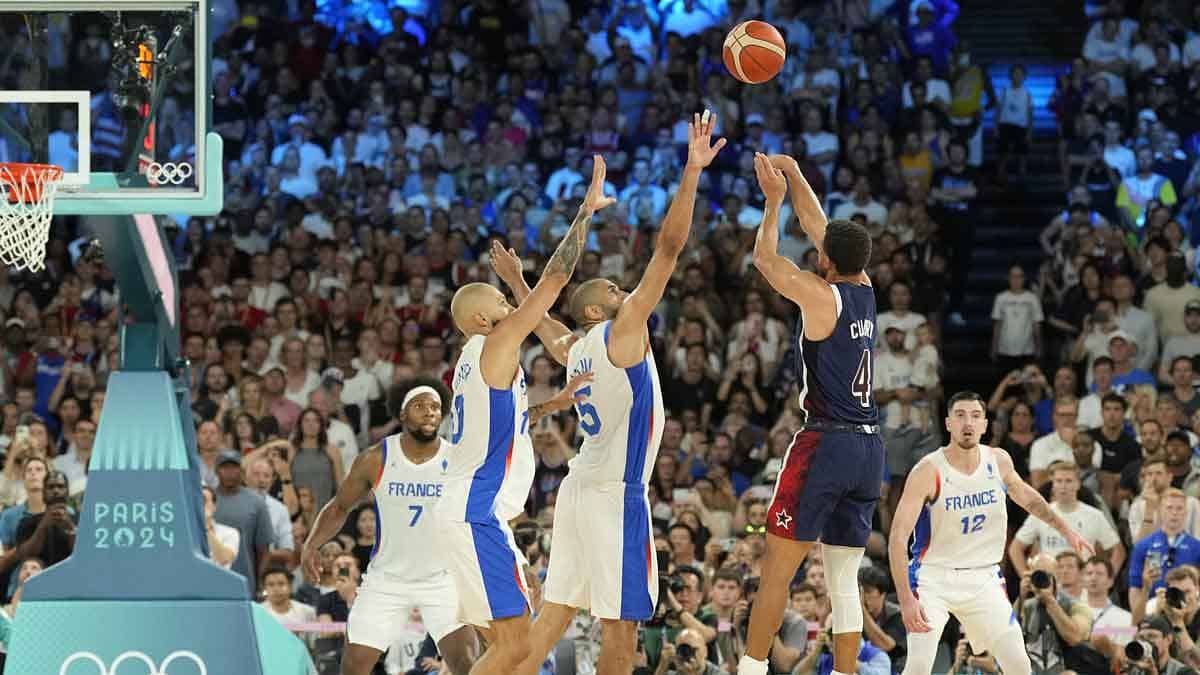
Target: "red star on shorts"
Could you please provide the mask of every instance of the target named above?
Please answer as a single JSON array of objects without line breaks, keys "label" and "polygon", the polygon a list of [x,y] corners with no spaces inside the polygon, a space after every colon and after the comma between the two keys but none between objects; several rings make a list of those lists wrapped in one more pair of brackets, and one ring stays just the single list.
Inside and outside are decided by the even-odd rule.
[{"label": "red star on shorts", "polygon": [[776,523],[777,527],[786,529],[790,528],[790,524],[793,519],[783,508],[776,514]]}]

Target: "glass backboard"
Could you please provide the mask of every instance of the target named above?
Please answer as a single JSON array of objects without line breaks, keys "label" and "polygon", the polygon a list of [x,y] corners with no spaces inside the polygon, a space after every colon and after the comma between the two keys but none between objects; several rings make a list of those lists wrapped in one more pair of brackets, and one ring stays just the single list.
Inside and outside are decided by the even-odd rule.
[{"label": "glass backboard", "polygon": [[124,0],[83,2],[74,0],[0,0],[0,162],[35,162],[61,165],[65,173],[54,210],[56,215],[161,213],[180,214],[210,214],[220,210],[223,189],[220,136],[210,132],[210,61],[207,0]]}]

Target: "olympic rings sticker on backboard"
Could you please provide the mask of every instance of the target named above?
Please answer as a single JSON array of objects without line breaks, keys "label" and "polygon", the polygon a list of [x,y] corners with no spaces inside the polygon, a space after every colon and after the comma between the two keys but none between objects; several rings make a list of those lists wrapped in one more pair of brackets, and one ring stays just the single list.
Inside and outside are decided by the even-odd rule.
[{"label": "olympic rings sticker on backboard", "polygon": [[186,162],[172,163],[164,163],[152,162],[146,168],[146,177],[152,185],[168,184],[173,185],[180,185],[193,176],[194,170],[191,164]]},{"label": "olympic rings sticker on backboard", "polygon": [[[170,654],[159,664],[155,664],[152,658],[143,652],[130,650],[119,654],[109,667],[96,653],[83,651],[72,654],[62,663],[58,675],[172,675],[169,671],[170,664],[178,659],[188,659],[199,669],[199,675],[207,675],[207,668],[203,659],[193,652],[185,650],[178,650]],[[141,661],[149,668],[145,674],[130,669],[118,672],[123,662],[131,659]],[[84,667],[67,670],[77,661],[90,662],[96,666],[95,671]]]}]

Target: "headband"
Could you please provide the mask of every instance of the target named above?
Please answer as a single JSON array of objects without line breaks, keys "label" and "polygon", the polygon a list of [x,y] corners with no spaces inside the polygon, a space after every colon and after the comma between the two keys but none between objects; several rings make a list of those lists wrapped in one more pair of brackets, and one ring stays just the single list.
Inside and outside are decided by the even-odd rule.
[{"label": "headband", "polygon": [[402,401],[401,408],[402,412],[414,398],[422,394],[429,394],[435,397],[440,403],[441,399],[440,395],[436,389],[427,385],[422,385],[413,388],[406,394]]}]

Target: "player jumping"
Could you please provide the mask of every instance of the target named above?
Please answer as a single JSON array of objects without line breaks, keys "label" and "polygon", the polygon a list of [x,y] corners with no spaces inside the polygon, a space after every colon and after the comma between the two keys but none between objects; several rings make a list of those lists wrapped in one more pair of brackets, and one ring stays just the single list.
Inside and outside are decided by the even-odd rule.
[{"label": "player jumping", "polygon": [[[876,313],[874,290],[864,270],[871,253],[871,237],[863,227],[848,221],[827,221],[817,198],[792,158],[780,155],[768,157],[760,153],[755,155],[755,171],[766,201],[752,262],[774,289],[799,306],[801,404],[807,418],[787,451],[768,513],[766,548],[760,586],[751,615],[745,653],[738,666],[739,675],[766,675],[768,652],[781,624],[790,582],[818,538],[822,541],[823,559],[832,608],[834,674],[855,673],[863,624],[857,574],[880,493],[885,458],[872,391],[873,347]],[[792,206],[817,253],[823,276],[800,270],[793,261],[777,253],[780,208],[791,183]]]},{"label": "player jumping", "polygon": [[[1092,556],[1091,546],[1051,509],[1043,497],[1019,476],[1007,451],[979,444],[988,424],[983,399],[973,392],[960,392],[949,399],[945,425],[951,436],[951,443],[919,461],[906,481],[889,533],[889,553],[891,570],[907,632],[907,660],[903,675],[928,675],[932,671],[940,637],[951,612],[959,619],[975,653],[991,652],[1005,675],[1026,675],[1032,671],[1023,635],[1006,593],[1004,577],[999,566],[1005,551],[1007,516],[1005,493],[1017,504],[1058,531],[1085,561]],[[905,546],[915,527],[916,531],[907,568]]]},{"label": "player jumping", "polygon": [[523,578],[525,561],[506,521],[521,512],[533,481],[535,461],[527,426],[554,404],[554,400],[531,409],[527,406],[525,377],[520,365],[520,345],[541,321],[571,277],[585,245],[592,214],[616,200],[604,196],[605,162],[596,154],[591,183],[572,225],[545,267],[538,283],[514,310],[499,290],[485,283],[470,283],[457,291],[451,303],[452,318],[466,340],[453,372],[453,435],[444,492],[435,512],[438,520],[437,534],[458,592],[459,619],[482,629],[490,647],[470,671],[474,674],[509,675],[530,654],[528,593]]},{"label": "player jumping", "polygon": [[[582,284],[572,295],[570,306],[574,320],[587,333],[578,337],[560,323],[547,320],[537,330],[549,353],[574,376],[594,371],[595,383],[581,391],[589,394],[588,402],[577,405],[584,441],[559,489],[552,536],[553,546],[544,592],[546,602],[531,629],[532,650],[517,675],[536,675],[547,654],[563,635],[579,609],[587,609],[602,622],[601,650],[597,670],[602,675],[628,675],[634,664],[638,622],[652,617],[659,588],[647,487],[655,463],[665,421],[662,394],[647,328],[648,319],[661,298],[689,236],[699,176],[726,143],[723,138],[709,144],[717,117],[706,112],[690,121],[688,159],[675,196],[663,221],[651,259],[639,285],[629,294],[607,279],[593,279]],[[529,294],[516,253],[495,245],[492,251],[493,267],[519,300]]]}]

